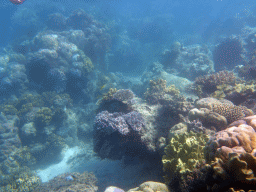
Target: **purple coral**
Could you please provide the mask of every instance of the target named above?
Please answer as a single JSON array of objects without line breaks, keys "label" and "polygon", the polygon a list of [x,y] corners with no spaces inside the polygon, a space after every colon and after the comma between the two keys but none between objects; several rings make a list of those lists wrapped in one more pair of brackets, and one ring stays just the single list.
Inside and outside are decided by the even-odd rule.
[{"label": "purple coral", "polygon": [[142,130],[143,126],[145,125],[144,120],[141,114],[135,111],[133,111],[127,114],[120,113],[118,112],[110,113],[107,111],[103,111],[96,116],[95,123],[95,129],[98,130],[104,131],[106,134],[110,134],[116,131],[123,135],[127,135],[130,131],[130,130],[137,131],[137,132]]},{"label": "purple coral", "polygon": [[141,131],[142,129],[145,125],[144,119],[141,114],[135,111],[133,111],[127,114],[123,115],[123,117],[126,121],[128,125],[133,129],[131,130],[137,131]]},{"label": "purple coral", "polygon": [[128,125],[127,124],[125,120],[122,116],[122,113],[114,112],[116,113],[110,113],[107,111],[103,111],[96,116],[95,123],[95,129],[97,130],[101,130],[105,132],[105,134],[110,134],[116,131],[117,131],[123,135],[125,135],[129,133]]}]

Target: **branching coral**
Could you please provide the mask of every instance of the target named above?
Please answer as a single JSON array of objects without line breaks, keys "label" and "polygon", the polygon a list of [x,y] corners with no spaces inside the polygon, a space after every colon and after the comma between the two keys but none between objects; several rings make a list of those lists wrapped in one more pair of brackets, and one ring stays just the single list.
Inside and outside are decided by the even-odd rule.
[{"label": "branching coral", "polygon": [[194,87],[195,85],[199,91],[200,90],[202,91],[201,95],[199,92],[198,95],[200,96],[204,94],[210,94],[217,90],[217,86],[225,84],[232,85],[234,85],[237,80],[233,72],[225,71],[220,71],[220,72],[212,74],[199,77],[197,77],[194,83]]}]

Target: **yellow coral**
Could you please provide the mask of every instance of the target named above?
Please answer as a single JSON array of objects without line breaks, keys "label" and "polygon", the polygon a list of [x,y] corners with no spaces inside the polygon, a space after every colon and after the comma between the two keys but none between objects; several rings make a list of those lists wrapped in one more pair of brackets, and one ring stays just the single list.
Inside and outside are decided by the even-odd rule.
[{"label": "yellow coral", "polygon": [[171,137],[170,143],[165,148],[165,154],[162,159],[165,174],[167,175],[164,178],[167,184],[168,183],[169,183],[171,178],[175,172],[177,172],[184,173],[188,171],[192,171],[197,165],[202,163],[203,161],[204,163],[204,148],[206,143],[209,139],[209,137],[203,133],[199,133],[189,132],[190,133],[179,134],[181,135],[176,134],[172,139]]}]

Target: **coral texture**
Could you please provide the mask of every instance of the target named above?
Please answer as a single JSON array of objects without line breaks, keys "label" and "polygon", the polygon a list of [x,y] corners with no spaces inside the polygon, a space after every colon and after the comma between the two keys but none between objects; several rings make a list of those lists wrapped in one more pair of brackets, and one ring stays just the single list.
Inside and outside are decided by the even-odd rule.
[{"label": "coral texture", "polygon": [[250,117],[245,117],[245,118],[232,123],[229,128],[226,129],[221,131],[217,132],[213,138],[211,138],[206,147],[206,159],[207,161],[214,160],[215,156],[221,159],[225,162],[228,160],[229,156],[230,153],[234,153],[238,154],[247,153],[252,154],[252,155],[256,153],[256,116],[248,116]]},{"label": "coral texture", "polygon": [[204,162],[204,149],[205,145],[209,138],[208,136],[202,133],[195,133],[191,132],[187,133],[182,134],[179,135],[177,133],[173,138],[172,137],[169,143],[165,148],[165,154],[162,159],[165,174],[164,178],[167,185],[170,181],[175,172],[177,172],[184,173],[188,171],[192,171],[195,168],[200,164]]},{"label": "coral texture", "polygon": [[221,99],[227,99],[233,102],[234,104],[239,105],[244,102],[248,101],[256,97],[256,88],[255,81],[248,81],[244,83],[239,83],[234,85],[230,85],[226,84],[217,86],[217,90],[212,94],[213,97]]},{"label": "coral texture", "polygon": [[117,90],[112,88],[110,88],[108,92],[104,95],[102,99],[99,101],[100,105],[98,109],[98,112],[106,110],[110,112],[121,112],[126,113],[130,111],[131,111],[131,105],[133,104],[133,100],[135,96],[135,95],[131,90],[127,89],[121,89]]},{"label": "coral texture", "polygon": [[196,109],[192,109],[189,113],[189,118],[190,120],[194,120],[198,119],[202,121],[205,125],[208,124],[215,126],[218,129],[225,129],[227,125],[233,122],[246,116],[252,115],[253,111],[249,109],[248,109],[244,106],[237,106],[235,105],[231,102],[227,100],[216,100],[218,99],[208,97],[208,98],[201,99],[197,101],[195,106],[197,107]]},{"label": "coral texture", "polygon": [[244,153],[239,155],[235,153],[230,153],[226,162],[219,158],[216,158],[211,164],[207,166],[208,171],[208,175],[205,181],[208,191],[239,191],[237,192],[246,191],[255,191],[256,179],[256,154]]},{"label": "coral texture", "polygon": [[[206,94],[210,94],[217,90],[217,86],[224,84],[233,85],[235,84],[236,80],[236,78],[233,72],[225,71],[222,71],[208,75],[197,77],[195,80],[194,85],[200,87],[197,87],[198,93],[196,93],[200,96]],[[199,91],[200,90],[202,91],[201,95]]]},{"label": "coral texture", "polygon": [[170,191],[167,186],[168,185],[166,185],[162,183],[152,181],[148,181],[143,183],[138,187],[133,189],[128,190],[128,192],[170,192]]},{"label": "coral texture", "polygon": [[133,111],[126,114],[116,112],[114,113],[110,113],[107,111],[103,111],[97,115],[95,119],[94,128],[94,149],[98,154],[101,158],[118,159],[122,159],[120,158],[134,148],[138,149],[133,149],[134,153],[133,155],[139,155],[134,152],[140,148],[145,148],[146,144],[141,140],[141,136],[144,131],[143,129],[145,125],[144,120],[140,113]]},{"label": "coral texture", "polygon": [[65,192],[69,191],[76,192],[88,192],[88,191],[92,192],[96,192],[98,189],[97,185],[96,187],[97,180],[94,174],[92,173],[85,172],[83,173],[66,173],[59,175],[56,177],[50,180],[49,182],[43,183],[37,187],[35,191],[42,192],[46,191],[53,192]]}]

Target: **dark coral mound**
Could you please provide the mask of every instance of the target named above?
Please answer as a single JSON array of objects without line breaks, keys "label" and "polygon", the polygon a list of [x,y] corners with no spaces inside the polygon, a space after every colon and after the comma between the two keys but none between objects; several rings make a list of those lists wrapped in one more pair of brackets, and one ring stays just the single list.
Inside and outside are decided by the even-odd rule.
[{"label": "dark coral mound", "polygon": [[131,105],[135,95],[131,90],[127,89],[120,89],[118,90],[114,89],[110,89],[103,97],[101,101],[100,100],[100,105],[98,109],[98,112],[106,110],[109,112],[113,113],[114,112],[118,112],[127,113],[131,111]]},{"label": "dark coral mound", "polygon": [[231,70],[239,63],[242,59],[241,55],[243,50],[240,40],[239,40],[235,38],[227,38],[216,47],[213,53],[213,58],[215,66],[215,70],[218,71],[226,69]]},{"label": "dark coral mound", "polygon": [[65,30],[67,28],[67,24],[65,16],[64,16],[60,13],[54,13],[49,15],[47,20],[46,23],[49,29],[59,31]]},{"label": "dark coral mound", "polygon": [[145,143],[141,139],[141,135],[143,132],[145,124],[143,118],[141,114],[135,111],[125,114],[116,112],[114,113],[110,113],[107,111],[103,111],[96,116],[94,127],[94,149],[97,154],[102,158],[117,159],[121,159],[125,155],[132,157],[144,154],[142,153],[146,151]]}]

